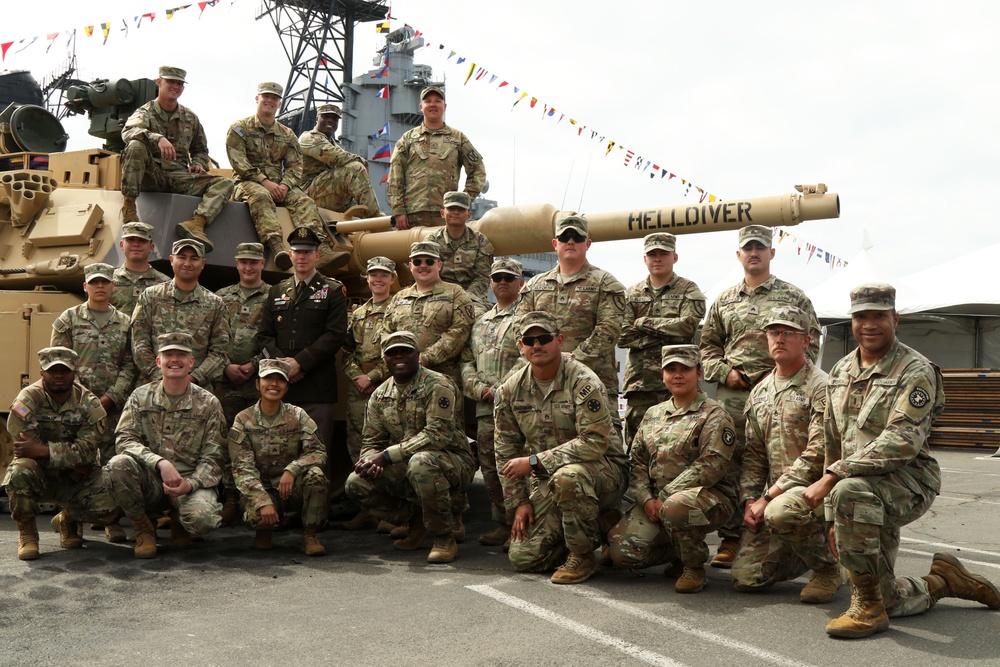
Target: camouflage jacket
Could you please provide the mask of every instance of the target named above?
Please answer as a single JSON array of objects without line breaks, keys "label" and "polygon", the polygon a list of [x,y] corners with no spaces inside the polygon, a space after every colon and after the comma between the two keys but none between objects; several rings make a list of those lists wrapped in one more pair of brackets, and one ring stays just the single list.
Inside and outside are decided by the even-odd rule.
[{"label": "camouflage jacket", "polygon": [[107,395],[119,409],[123,407],[135,381],[136,368],[132,354],[130,334],[130,319],[128,315],[112,308],[110,319],[101,327],[93,317],[87,304],[82,304],[65,310],[53,324],[50,345],[62,346],[75,350],[79,356],[76,372],[76,380],[92,391],[98,398]]},{"label": "camouflage jacket", "polygon": [[[537,454],[540,464],[549,475],[565,465],[604,460],[609,464],[624,467],[626,461],[620,436],[612,423],[611,405],[601,382],[593,371],[567,354],[563,354],[560,365],[547,391],[542,390],[534,379],[530,365],[526,365],[509,374],[499,387],[495,408],[495,447],[497,468],[501,469],[510,459]],[[510,510],[529,502],[529,477],[514,480],[501,476],[505,506]]]},{"label": "camouflage jacket", "polygon": [[110,300],[113,306],[130,318],[133,314],[140,295],[146,289],[154,285],[169,282],[171,278],[150,266],[147,270],[138,275],[121,266],[114,270],[113,281],[116,286],[111,295]]},{"label": "camouflage jacket", "polygon": [[259,184],[266,180],[291,188],[299,186],[302,178],[303,162],[301,150],[297,139],[291,129],[276,120],[270,128],[265,128],[254,115],[234,122],[229,128],[226,141],[227,155],[234,171],[234,182],[251,181]]},{"label": "camouflage jacket", "polygon": [[227,352],[228,363],[244,364],[252,361],[256,363],[259,359],[257,338],[265,308],[266,299],[271,285],[263,283],[252,291],[246,298],[239,283],[222,288],[216,292],[223,302],[230,329],[230,342]]},{"label": "camouflage jacket", "polygon": [[522,290],[518,314],[530,311],[546,311],[556,317],[564,338],[563,351],[572,353],[573,357],[593,370],[605,385],[609,397],[616,405],[619,393],[619,383],[614,350],[621,333],[625,301],[625,288],[613,275],[588,263],[578,273],[568,277],[561,276],[558,267],[536,276],[526,283]]},{"label": "camouflage jacket", "polygon": [[460,170],[464,167],[466,173],[465,190],[473,200],[479,195],[486,180],[486,171],[481,156],[462,132],[446,125],[439,129],[431,130],[422,125],[405,132],[397,142],[390,161],[388,195],[392,216],[425,211],[439,211],[443,205],[443,197],[446,192],[458,190]]},{"label": "camouflage jacket", "polygon": [[488,296],[490,281],[490,271],[493,261],[494,248],[488,239],[478,231],[468,228],[459,239],[451,239],[445,226],[433,230],[424,240],[436,242],[441,247],[441,279],[446,282],[456,284],[463,288],[472,299],[484,309],[490,307]]},{"label": "camouflage jacket", "polygon": [[392,296],[382,323],[382,335],[404,330],[412,332],[417,338],[421,359],[421,364],[425,367],[445,373],[456,379],[460,378],[458,362],[475,320],[473,303],[468,295],[459,287],[450,283],[437,282],[429,293],[419,294],[415,284],[405,288]]},{"label": "camouflage jacket", "polygon": [[755,500],[775,482],[784,491],[795,486],[807,486],[822,477],[824,460],[824,427],[823,418],[827,400],[827,374],[806,359],[805,365],[788,379],[783,389],[777,390],[777,373],[772,373],[754,387],[746,404],[746,444],[740,478],[740,501],[742,506],[749,500]]},{"label": "camouflage jacket", "polygon": [[348,321],[348,334],[345,339],[342,361],[345,374],[349,381],[365,373],[376,387],[389,375],[381,354],[379,332],[388,306],[390,302],[390,297],[376,305],[371,298],[364,304],[355,308],[350,315]]},{"label": "camouflage jacket", "polygon": [[10,408],[6,424],[8,433],[12,439],[17,440],[22,432],[35,431],[40,441],[48,446],[50,451],[48,458],[40,462],[43,468],[50,471],[64,471],[100,465],[100,448],[106,428],[106,413],[98,398],[79,382],[75,382],[69,399],[61,404],[51,398],[43,388],[42,381],[38,380],[20,391]]},{"label": "camouflage jacket", "polygon": [[116,452],[130,456],[154,472],[159,461],[166,458],[195,489],[216,487],[221,478],[222,447],[226,445],[226,422],[220,403],[213,394],[191,383],[183,395],[172,397],[166,394],[160,382],[153,382],[137,388],[127,401],[116,431]]},{"label": "camouflage jacket", "polygon": [[494,402],[485,402],[481,400],[483,389],[490,387],[495,396],[498,386],[506,376],[522,359],[520,347],[517,342],[518,334],[513,324],[517,305],[516,300],[506,308],[501,310],[496,304],[486,313],[478,318],[473,325],[468,342],[462,353],[461,362],[461,375],[464,395],[477,402],[477,417],[493,416]]},{"label": "camouflage jacket", "polygon": [[653,497],[664,501],[674,493],[700,487],[711,488],[723,494],[735,505],[737,493],[736,484],[738,473],[733,462],[739,459],[735,449],[737,443],[733,420],[722,405],[701,392],[687,407],[677,408],[672,398],[649,409],[646,414],[632,443],[629,494],[640,508]]},{"label": "camouflage jacket", "polygon": [[259,511],[262,507],[273,504],[268,492],[276,490],[282,475],[287,469],[295,478],[312,466],[325,467],[327,459],[326,447],[317,434],[317,425],[302,408],[285,403],[281,403],[280,412],[272,424],[262,413],[259,402],[237,415],[228,437],[235,483],[240,492],[246,499],[251,512]]},{"label": "camouflage jacket", "polygon": [[224,304],[221,298],[199,285],[189,294],[183,297],[178,294],[174,281],[147,288],[140,297],[133,316],[132,326],[133,354],[141,382],[158,380],[162,375],[156,365],[157,336],[165,333],[186,332],[193,335],[195,366],[191,373],[199,385],[208,387],[221,376],[228,361],[225,351],[229,348],[231,334]]},{"label": "camouflage jacket", "polygon": [[630,392],[661,392],[665,390],[660,369],[661,347],[666,345],[691,343],[706,308],[706,298],[694,282],[675,274],[657,295],[648,278],[626,289],[622,332],[617,346],[628,350],[622,393],[627,396]]},{"label": "camouflage jacket", "polygon": [[406,462],[416,453],[422,451],[448,451],[468,457],[471,465],[471,451],[463,429],[463,401],[456,385],[450,377],[421,367],[408,384],[400,385],[391,377],[377,388],[369,399],[366,413],[361,454],[363,458],[382,451],[394,463]]},{"label": "camouflage jacket", "polygon": [[767,341],[761,324],[773,307],[790,305],[798,307],[811,318],[810,332],[811,340],[807,355],[810,360],[816,361],[819,350],[820,328],[811,301],[800,289],[773,276],[751,291],[743,281],[721,293],[709,309],[703,325],[700,345],[705,379],[723,384],[729,372],[734,369],[745,374],[754,385],[775,367],[769,355]]},{"label": "camouflage jacket", "polygon": [[[197,116],[188,108],[179,104],[174,112],[166,112],[155,99],[140,107],[128,118],[122,131],[122,138],[125,143],[135,140],[142,142],[149,150],[151,154],[164,171],[186,171],[189,166],[198,165],[208,172],[212,167],[210,162],[206,134]],[[160,158],[158,144],[161,137],[166,137],[173,145],[176,151],[176,158],[172,161],[165,161]]]},{"label": "camouflage jacket", "polygon": [[333,142],[328,136],[316,129],[301,133],[298,140],[303,157],[303,168],[301,184],[305,187],[322,172],[340,167],[355,162],[365,165],[365,160],[359,156],[346,151]]}]

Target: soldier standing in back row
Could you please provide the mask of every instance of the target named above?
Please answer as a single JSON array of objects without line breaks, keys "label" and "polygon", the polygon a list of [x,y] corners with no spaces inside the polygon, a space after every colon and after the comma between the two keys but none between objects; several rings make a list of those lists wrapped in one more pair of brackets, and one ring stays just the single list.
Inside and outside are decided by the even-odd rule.
[{"label": "soldier standing in back row", "polygon": [[490,308],[488,297],[490,267],[493,261],[494,247],[483,234],[466,226],[470,216],[471,199],[467,193],[452,191],[445,193],[441,216],[445,221],[445,226],[434,229],[424,240],[439,244],[442,265],[441,278],[444,282],[456,284],[463,288],[475,304],[477,317]]},{"label": "soldier standing in back row", "polygon": [[116,287],[111,296],[111,304],[131,319],[139,297],[145,289],[154,285],[170,281],[170,277],[153,268],[149,262],[149,257],[156,247],[152,241],[153,226],[142,222],[132,222],[122,226],[122,237],[119,243],[124,259],[123,264],[114,270],[113,281]]}]

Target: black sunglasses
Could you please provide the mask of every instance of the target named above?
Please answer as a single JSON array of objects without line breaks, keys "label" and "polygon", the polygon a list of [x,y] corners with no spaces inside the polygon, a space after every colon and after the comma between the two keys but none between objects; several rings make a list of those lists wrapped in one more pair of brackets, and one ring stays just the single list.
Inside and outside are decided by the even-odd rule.
[{"label": "black sunglasses", "polygon": [[423,264],[425,264],[429,267],[435,266],[436,258],[427,258],[423,259],[415,258],[410,260],[414,267],[419,267]]},{"label": "black sunglasses", "polygon": [[540,345],[544,346],[550,343],[555,338],[554,334],[548,333],[535,336],[524,336],[521,340],[523,345],[530,347],[532,347],[537,343]]},{"label": "black sunglasses", "polygon": [[518,278],[512,274],[500,273],[491,276],[492,281],[497,283],[502,282],[511,283]]},{"label": "black sunglasses", "polygon": [[556,237],[558,241],[565,243],[571,240],[577,243],[581,243],[587,239],[587,237],[581,235],[577,232],[570,229],[563,232]]}]

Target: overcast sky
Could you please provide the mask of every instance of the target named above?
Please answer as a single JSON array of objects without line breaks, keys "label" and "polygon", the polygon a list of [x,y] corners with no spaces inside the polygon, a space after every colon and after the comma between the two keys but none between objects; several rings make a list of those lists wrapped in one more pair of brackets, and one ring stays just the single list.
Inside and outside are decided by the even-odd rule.
[{"label": "overcast sky", "polygon": [[[494,2],[400,0],[392,3],[393,29],[407,22],[447,49],[425,48],[417,56],[448,82],[448,123],[465,131],[484,157],[491,185],[488,196],[503,204],[542,202],[587,213],[697,203],[696,190],[686,196],[679,180],[651,179],[623,165],[624,154],[577,135],[569,116],[714,194],[729,199],[790,193],[795,184],[823,182],[842,197],[840,220],[808,222],[787,231],[847,260],[859,252],[867,229],[875,259],[898,276],[1000,241],[1000,230],[990,198],[1000,181],[996,67],[1000,60],[1000,41],[996,37],[1000,6],[990,2],[906,2],[772,3],[636,1],[616,4],[526,0]],[[224,136],[230,122],[253,113],[256,82],[287,79],[288,63],[270,21],[254,21],[258,0],[223,0],[198,20],[196,5],[167,22],[162,12],[170,3],[153,0],[107,1],[31,2],[31,16],[9,17],[0,30],[0,42],[43,34],[39,42],[20,53],[9,51],[3,67],[31,69],[39,80],[66,58],[62,36],[45,55],[44,34],[79,27],[77,49],[81,77],[154,77],[159,64],[186,67],[189,84],[181,101],[199,114],[208,132],[213,157],[225,164]],[[680,238],[677,271],[710,291],[739,280],[735,232]],[[630,284],[644,277],[639,240],[595,245],[590,260]],[[772,271],[808,289],[830,277],[830,271],[795,255],[795,248],[781,244]],[[354,74],[370,69],[377,40],[372,23],[358,27]],[[118,19],[107,45],[81,32],[84,25],[127,17],[132,27],[125,37]],[[72,148],[95,146],[81,121],[68,121]],[[462,86],[468,64],[455,65],[458,55],[485,67],[491,74]],[[527,111],[527,99],[511,111],[513,85],[540,99],[536,111]],[[142,10],[158,12],[155,21],[136,30],[132,18]],[[559,109],[555,117],[542,119],[542,103]],[[500,78],[511,84],[497,91]]]}]

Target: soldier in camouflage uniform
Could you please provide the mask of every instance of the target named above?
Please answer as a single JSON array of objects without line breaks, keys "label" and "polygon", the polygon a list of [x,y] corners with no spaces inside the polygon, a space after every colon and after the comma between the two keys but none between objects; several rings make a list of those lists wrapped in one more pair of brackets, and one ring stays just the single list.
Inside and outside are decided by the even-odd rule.
[{"label": "soldier in camouflage uniform", "polygon": [[265,550],[272,547],[272,527],[280,521],[283,511],[300,511],[303,527],[301,550],[308,556],[319,556],[327,553],[315,534],[325,521],[329,510],[328,493],[329,484],[323,469],[326,463],[326,448],[316,432],[316,424],[301,408],[281,402],[288,389],[290,369],[289,363],[275,359],[262,359],[260,363],[256,384],[261,397],[257,403],[238,414],[229,433],[228,446],[232,451],[234,478],[243,497],[244,520],[248,528],[257,531],[251,548]]},{"label": "soldier in camouflage uniform", "polygon": [[346,484],[347,493],[374,516],[397,524],[410,517],[407,536],[394,542],[395,549],[418,550],[428,531],[434,536],[434,545],[428,556],[429,563],[448,563],[456,559],[458,547],[453,532],[452,515],[453,495],[464,492],[474,476],[475,466],[466,436],[461,430],[462,418],[461,395],[451,377],[420,367],[417,338],[409,331],[399,331],[385,337],[382,342],[383,355],[391,377],[376,389],[369,401],[361,457]]},{"label": "soldier in camouflage uniform", "polygon": [[341,109],[335,104],[325,104],[318,108],[315,129],[300,134],[299,142],[303,156],[302,190],[320,207],[344,213],[351,201],[366,208],[366,214],[371,217],[382,216],[369,176],[366,162],[362,157],[349,153],[334,143],[334,137],[341,115]]},{"label": "soldier in camouflage uniform", "polygon": [[499,525],[492,531],[479,536],[479,542],[486,546],[501,546],[509,541],[513,513],[505,510],[503,491],[497,467],[494,447],[495,425],[493,410],[496,392],[502,380],[522,360],[517,340],[519,334],[513,325],[519,290],[523,284],[521,263],[513,259],[501,259],[493,263],[489,271],[497,304],[475,321],[466,347],[463,351],[461,367],[463,391],[466,397],[476,401],[477,431],[477,448],[480,467],[492,506],[492,517]]},{"label": "soldier in camouflage uniform", "polygon": [[146,223],[134,222],[123,225],[119,246],[125,259],[122,265],[115,269],[113,276],[115,287],[111,297],[111,304],[131,319],[140,294],[147,288],[157,284],[168,282],[171,278],[149,265],[149,257],[155,250],[152,238],[153,226]]},{"label": "soldier in camouflage uniform", "polygon": [[662,373],[658,371],[662,345],[691,344],[706,307],[705,297],[695,283],[674,273],[674,264],[677,260],[676,237],[668,233],[658,232],[644,237],[644,261],[649,272],[648,278],[626,289],[622,332],[617,346],[628,350],[624,379],[623,395],[628,399],[624,422],[626,444],[630,445],[646,411],[671,397],[662,380]]},{"label": "soldier in camouflage uniform", "polygon": [[57,502],[64,509],[52,519],[52,526],[60,535],[60,543],[63,548],[78,548],[82,546],[80,520],[107,523],[118,516],[114,502],[103,486],[100,470],[100,446],[106,427],[105,411],[97,397],[82,385],[74,382],[74,371],[78,362],[78,353],[64,347],[48,347],[37,352],[41,368],[41,379],[21,390],[10,407],[6,427],[13,444],[13,460],[7,468],[3,483],[10,501],[10,510],[19,532],[18,559],[33,560],[39,558],[39,540],[36,521],[40,501]]},{"label": "soldier in camouflage uniform", "polygon": [[490,308],[488,297],[490,267],[493,261],[493,247],[489,240],[478,231],[468,228],[466,224],[470,216],[471,199],[467,193],[452,191],[445,194],[441,215],[446,225],[434,230],[424,239],[439,244],[442,267],[441,278],[444,282],[456,284],[463,288],[475,304],[477,317]]},{"label": "soldier in camouflage uniform", "polygon": [[550,581],[568,585],[583,582],[595,573],[598,564],[594,551],[605,538],[600,515],[619,508],[626,479],[626,461],[620,436],[611,419],[612,406],[599,377],[584,364],[561,352],[563,341],[556,318],[549,312],[532,311],[518,317],[515,323],[523,352],[529,364],[509,374],[497,390],[495,410],[496,429],[495,450],[507,509],[514,511],[509,558],[514,570],[538,572],[558,566]]},{"label": "soldier in camouflage uniform", "polygon": [[635,437],[631,451],[631,473],[628,494],[636,504],[610,533],[611,559],[617,567],[646,567],[668,562],[673,562],[667,573],[677,576],[675,591],[679,593],[698,593],[708,581],[705,566],[709,554],[705,536],[725,523],[735,513],[737,470],[734,464],[737,442],[732,419],[718,402],[708,398],[699,388],[702,371],[698,347],[691,344],[662,347],[662,378],[672,395],[669,400],[649,409]]},{"label": "soldier in camouflage uniform", "polygon": [[826,403],[827,375],[805,357],[810,344],[808,315],[795,306],[782,306],[771,310],[764,323],[771,358],[776,362],[776,369],[753,388],[746,406],[746,443],[740,478],[740,504],[745,530],[732,570],[733,585],[740,592],[759,592],[768,590],[774,583],[795,578],[812,568],[814,574],[799,594],[803,603],[825,603],[833,600],[841,584],[839,568],[826,540],[826,526],[821,510],[800,512],[802,493],[822,475],[824,451],[823,419]]},{"label": "soldier in camouflage uniform", "polygon": [[122,138],[126,145],[121,157],[122,169],[121,191],[124,197],[122,220],[126,223],[138,221],[135,200],[141,190],[149,192],[169,192],[203,197],[191,219],[177,225],[176,232],[179,238],[197,238],[204,243],[208,252],[212,251],[212,243],[205,234],[205,227],[213,221],[233,194],[234,186],[230,179],[207,174],[211,167],[205,132],[197,116],[177,101],[184,89],[186,72],[180,68],[165,66],[159,68],[157,98],[143,105],[128,118],[122,131]]},{"label": "soldier in camouflage uniform", "polygon": [[397,142],[391,157],[388,184],[389,205],[397,227],[404,230],[414,226],[436,226],[440,224],[444,193],[458,189],[460,171],[464,167],[466,174],[465,191],[472,200],[479,195],[486,181],[486,171],[481,157],[464,133],[445,124],[444,115],[446,107],[444,90],[437,86],[430,86],[422,90],[420,108],[424,118],[421,125],[406,132]]},{"label": "soldier in camouflage uniform", "polygon": [[848,638],[866,637],[889,628],[888,618],[923,613],[943,597],[955,597],[980,602],[995,610],[1000,608],[1000,591],[984,577],[970,574],[952,553],[941,552],[934,554],[929,574],[923,577],[895,577],[894,568],[900,540],[900,528],[920,518],[930,507],[941,487],[940,467],[929,451],[928,440],[933,422],[944,409],[943,381],[939,369],[922,355],[897,340],[898,314],[895,309],[895,288],[879,283],[860,285],[850,292],[853,333],[860,347],[837,362],[830,374],[825,418],[825,456],[823,476],[803,492],[803,512],[824,503],[830,538],[841,566],[847,570],[852,584],[852,604],[846,612],[826,625],[827,634]]},{"label": "soldier in camouflage uniform", "polygon": [[[810,317],[809,337],[811,341],[807,356],[815,363],[819,350],[820,329],[811,301],[800,289],[770,274],[770,263],[774,256],[771,228],[750,224],[740,230],[737,257],[744,269],[744,280],[721,293],[709,309],[703,324],[700,344],[706,381],[718,382],[716,399],[723,404],[733,419],[742,450],[745,440],[745,422],[744,409],[751,388],[774,368],[774,362],[769,356],[762,322],[772,308],[787,305],[798,307]],[[730,568],[735,559],[741,537],[742,516],[738,514],[719,532],[722,542],[712,562],[713,567]]]},{"label": "soldier in camouflage uniform", "polygon": [[225,446],[226,424],[220,403],[210,392],[190,382],[190,372],[196,362],[192,352],[194,341],[191,333],[162,333],[158,338],[156,363],[160,367],[162,379],[137,388],[128,399],[116,432],[117,455],[103,468],[104,483],[114,500],[133,524],[135,543],[134,553],[137,558],[152,558],[157,554],[154,527],[146,513],[171,508],[171,544],[178,547],[190,546],[193,534],[203,535],[219,526],[221,509],[215,488],[221,477],[221,448]]},{"label": "soldier in camouflage uniform", "polygon": [[156,359],[157,352],[156,341],[161,334],[182,330],[194,336],[194,354],[196,365],[192,372],[192,379],[200,386],[210,388],[223,373],[227,362],[226,351],[230,344],[230,329],[223,300],[200,285],[198,280],[205,265],[204,248],[198,240],[183,239],[174,242],[170,259],[174,274],[172,281],[148,288],[140,297],[132,319],[133,354],[138,371],[140,384],[158,380],[161,376]]}]

